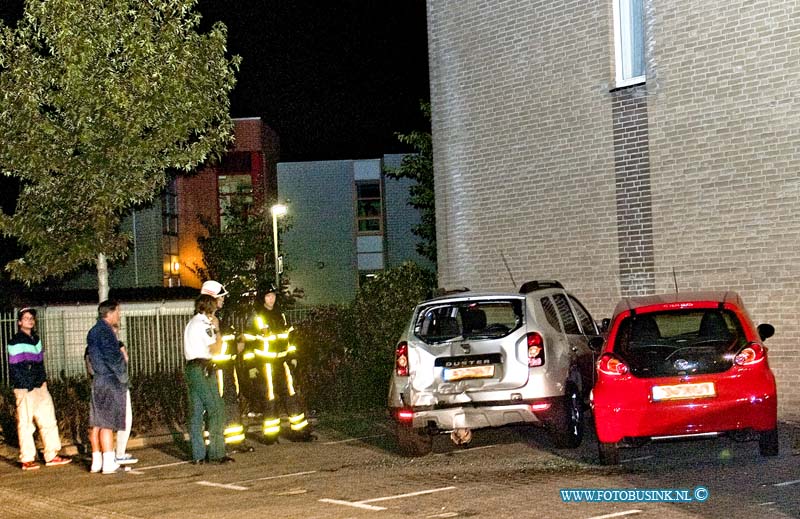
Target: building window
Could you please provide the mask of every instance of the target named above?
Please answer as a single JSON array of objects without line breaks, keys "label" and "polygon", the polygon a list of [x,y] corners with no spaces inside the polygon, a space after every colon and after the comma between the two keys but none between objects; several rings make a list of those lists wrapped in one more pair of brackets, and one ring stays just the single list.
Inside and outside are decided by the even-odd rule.
[{"label": "building window", "polygon": [[246,219],[253,207],[253,184],[251,175],[249,174],[226,175],[218,175],[218,196],[220,215],[220,229],[225,230],[234,219]]},{"label": "building window", "polygon": [[380,182],[377,181],[371,182],[359,182],[356,184],[357,194],[357,228],[358,234],[382,234],[382,204]]},{"label": "building window", "polygon": [[613,4],[614,30],[616,72],[615,87],[622,87],[645,82],[645,62],[644,0],[612,0]]},{"label": "building window", "polygon": [[167,185],[162,195],[162,240],[163,262],[163,285],[169,287],[176,286],[180,286],[180,277],[179,275],[180,263],[178,255],[178,222],[177,189],[176,180],[172,179]]}]

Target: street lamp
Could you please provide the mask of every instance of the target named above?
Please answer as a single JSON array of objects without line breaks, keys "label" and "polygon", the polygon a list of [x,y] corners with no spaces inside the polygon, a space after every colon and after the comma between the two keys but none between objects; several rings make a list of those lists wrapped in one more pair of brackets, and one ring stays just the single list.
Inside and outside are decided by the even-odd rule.
[{"label": "street lamp", "polygon": [[274,204],[270,210],[272,215],[273,231],[274,254],[275,276],[275,287],[277,291],[280,291],[280,276],[278,242],[278,235],[277,218],[286,214],[288,210],[287,206],[282,204]]}]

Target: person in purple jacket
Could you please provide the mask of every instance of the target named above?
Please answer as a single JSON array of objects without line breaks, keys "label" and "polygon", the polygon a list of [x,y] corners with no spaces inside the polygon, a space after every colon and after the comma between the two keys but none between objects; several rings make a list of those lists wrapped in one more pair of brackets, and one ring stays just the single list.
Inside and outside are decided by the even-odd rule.
[{"label": "person in purple jacket", "polygon": [[48,391],[44,363],[44,350],[41,340],[34,330],[36,325],[36,310],[25,307],[18,312],[18,331],[7,345],[10,378],[14,391],[16,401],[18,432],[20,451],[19,458],[22,470],[31,470],[38,469],[39,465],[36,461],[36,448],[34,440],[35,422],[39,429],[44,451],[45,466],[55,466],[70,463],[71,459],[59,456],[61,444],[52,398]]}]

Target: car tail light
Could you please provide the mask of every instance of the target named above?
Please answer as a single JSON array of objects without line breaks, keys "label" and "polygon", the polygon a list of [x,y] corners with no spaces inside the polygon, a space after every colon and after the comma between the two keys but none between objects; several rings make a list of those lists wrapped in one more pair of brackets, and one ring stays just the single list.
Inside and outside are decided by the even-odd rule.
[{"label": "car tail light", "polygon": [[398,422],[412,422],[414,414],[412,410],[408,409],[399,409],[396,413],[396,418]]},{"label": "car tail light", "polygon": [[401,341],[397,346],[395,356],[395,367],[397,376],[409,376],[408,357],[408,345],[406,341]]},{"label": "car tail light", "polygon": [[527,334],[528,362],[529,367],[534,367],[541,366],[545,363],[544,350],[544,339],[538,332],[531,332]]},{"label": "car tail light", "polygon": [[534,403],[530,405],[530,408],[532,412],[541,412],[546,411],[551,407],[550,403],[543,402],[545,403]]},{"label": "car tail light", "polygon": [[597,367],[599,371],[607,375],[616,376],[627,374],[629,370],[628,366],[621,360],[614,355],[606,353],[599,359]]},{"label": "car tail light", "polygon": [[766,357],[766,350],[760,343],[750,343],[735,356],[734,361],[737,365],[744,366],[756,364],[762,362]]}]

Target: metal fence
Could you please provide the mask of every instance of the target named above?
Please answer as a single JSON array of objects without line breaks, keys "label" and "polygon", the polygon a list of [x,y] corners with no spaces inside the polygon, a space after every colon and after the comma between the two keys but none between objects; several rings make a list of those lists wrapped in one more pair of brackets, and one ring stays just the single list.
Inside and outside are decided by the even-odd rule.
[{"label": "metal fence", "polygon": [[[174,370],[182,367],[184,363],[183,346],[183,331],[193,312],[193,301],[177,301],[165,303],[136,304],[124,304],[119,333],[129,352],[129,373],[133,376]],[[86,335],[97,319],[96,307],[80,306],[57,307],[37,308],[37,329],[45,350],[45,365],[49,378],[81,376],[85,375],[84,354],[86,346]],[[0,384],[5,385],[9,384],[7,344],[17,330],[17,318],[15,313],[0,313],[0,341],[2,352],[0,359]],[[286,312],[287,321],[297,324],[310,313],[311,308],[295,308]]]}]

